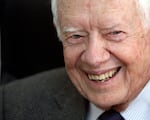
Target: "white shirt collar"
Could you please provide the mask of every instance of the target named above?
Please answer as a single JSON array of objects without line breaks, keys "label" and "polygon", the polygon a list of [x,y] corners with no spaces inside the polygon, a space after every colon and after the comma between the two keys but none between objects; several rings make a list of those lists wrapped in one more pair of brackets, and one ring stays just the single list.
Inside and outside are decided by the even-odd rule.
[{"label": "white shirt collar", "polygon": [[133,100],[125,111],[121,112],[122,116],[127,120],[146,120],[150,119],[150,80],[138,96]]},{"label": "white shirt collar", "polygon": [[[146,120],[150,119],[150,80],[138,96],[131,102],[129,106],[125,111],[121,112],[121,114],[125,119],[126,120]],[[88,117],[87,115],[87,120],[95,120],[97,119],[99,115],[103,113],[103,110],[96,107],[94,104],[90,103]]]},{"label": "white shirt collar", "polygon": [[89,111],[87,116],[87,120],[96,120],[97,119],[99,115],[103,113],[103,110],[102,110],[98,108],[92,103],[90,103],[89,107]]}]

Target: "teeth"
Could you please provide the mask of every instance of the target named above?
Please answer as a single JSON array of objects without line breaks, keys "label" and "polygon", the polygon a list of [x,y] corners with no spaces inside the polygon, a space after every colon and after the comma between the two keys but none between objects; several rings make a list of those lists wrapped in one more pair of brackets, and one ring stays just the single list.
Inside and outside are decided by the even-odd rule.
[{"label": "teeth", "polygon": [[115,70],[113,70],[103,74],[97,75],[88,75],[89,79],[92,80],[96,81],[100,81],[104,82],[104,81],[109,79],[110,78],[114,76],[117,71],[117,69]]}]

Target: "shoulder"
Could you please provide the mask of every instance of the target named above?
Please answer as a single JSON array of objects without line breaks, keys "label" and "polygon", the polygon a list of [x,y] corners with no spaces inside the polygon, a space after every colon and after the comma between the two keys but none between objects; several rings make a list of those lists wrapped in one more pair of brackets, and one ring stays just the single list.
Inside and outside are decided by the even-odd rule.
[{"label": "shoulder", "polygon": [[[16,81],[8,84],[3,87],[3,111],[6,120],[34,120],[32,119],[41,120],[48,120],[53,119],[60,120],[59,116],[57,116],[57,113],[63,116],[67,114],[69,118],[65,120],[69,120],[72,115],[76,112],[80,110],[80,111],[84,111],[84,107],[80,107],[83,106],[85,101],[72,84],[68,77],[64,68],[60,68],[60,69],[51,70],[49,71],[34,75],[30,77],[19,80]],[[70,113],[67,113],[69,109]],[[78,113],[81,114],[81,112]],[[74,109],[71,108],[73,107]]]},{"label": "shoulder", "polygon": [[71,83],[68,77],[64,68],[57,68],[59,69],[55,69],[37,74],[34,75],[29,77],[18,80],[15,81],[5,85],[4,87],[3,85],[4,103],[6,103],[5,107],[9,109],[9,110],[15,108],[26,108],[26,106],[28,106],[36,108],[39,106],[39,101],[40,103],[40,104],[44,104],[49,101],[53,98],[55,98],[55,96],[61,92],[67,92],[63,89],[66,88],[70,90],[67,90],[71,92],[70,88],[71,89],[73,88]]},{"label": "shoulder", "polygon": [[5,85],[4,87],[5,95],[9,95],[9,98],[15,98],[12,96],[16,95],[24,97],[27,95],[29,96],[31,94],[39,94],[44,91],[49,91],[51,93],[52,90],[53,92],[58,90],[58,88],[64,84],[69,82],[70,81],[68,77],[64,68],[58,68],[56,69],[55,69],[47,71],[33,75],[29,77],[24,78],[19,80],[17,80]]},{"label": "shoulder", "polygon": [[[19,80],[17,80],[11,83],[5,85],[3,90],[4,110],[6,116],[5,116],[7,120],[22,120],[22,118],[31,119],[36,119],[40,120],[54,116],[54,115],[60,106],[59,103],[63,105],[67,103],[68,103],[68,96],[71,96],[75,94],[73,93],[77,93],[75,88],[73,86],[68,77],[64,68],[59,68],[61,69],[56,69],[34,75],[30,77]],[[28,114],[31,113],[33,114]]]}]

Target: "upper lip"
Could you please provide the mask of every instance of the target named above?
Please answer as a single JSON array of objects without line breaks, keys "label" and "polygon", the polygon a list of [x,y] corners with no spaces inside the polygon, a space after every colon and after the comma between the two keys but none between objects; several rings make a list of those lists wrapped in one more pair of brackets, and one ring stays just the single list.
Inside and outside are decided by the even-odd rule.
[{"label": "upper lip", "polygon": [[119,66],[115,67],[114,67],[106,69],[102,69],[88,70],[86,72],[87,74],[96,75],[98,75],[106,73],[115,69],[117,69],[121,67]]}]

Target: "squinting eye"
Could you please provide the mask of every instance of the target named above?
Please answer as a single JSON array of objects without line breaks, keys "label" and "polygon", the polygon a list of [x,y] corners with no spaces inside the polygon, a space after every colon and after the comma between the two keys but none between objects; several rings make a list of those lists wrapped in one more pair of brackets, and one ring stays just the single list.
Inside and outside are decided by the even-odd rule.
[{"label": "squinting eye", "polygon": [[63,42],[67,45],[74,45],[83,43],[86,38],[87,35],[84,33],[80,34],[79,32],[79,34],[75,34],[69,35],[68,36]]},{"label": "squinting eye", "polygon": [[115,31],[108,33],[112,35],[117,35],[123,32],[121,31]]},{"label": "squinting eye", "polygon": [[122,31],[118,30],[119,31],[113,31],[106,34],[105,33],[105,37],[109,40],[118,41],[120,41],[126,38],[126,33]]},{"label": "squinting eye", "polygon": [[71,38],[74,39],[78,39],[82,37],[81,35],[72,35]]}]

